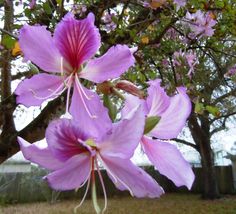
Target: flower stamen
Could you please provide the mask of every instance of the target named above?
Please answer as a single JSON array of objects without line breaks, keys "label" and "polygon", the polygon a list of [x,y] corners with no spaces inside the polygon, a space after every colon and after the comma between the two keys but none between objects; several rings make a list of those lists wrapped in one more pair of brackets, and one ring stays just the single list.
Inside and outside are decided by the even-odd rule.
[{"label": "flower stamen", "polygon": [[37,99],[41,100],[45,100],[53,97],[54,96],[58,96],[66,90],[66,86],[65,88],[64,83],[67,83],[68,82],[70,77],[68,77],[64,82],[60,84],[58,88],[53,91],[52,89],[47,89],[50,91],[52,91],[52,93],[47,96],[43,97],[37,96],[37,91],[36,93],[33,89],[29,88],[29,91],[32,92],[33,96]]},{"label": "flower stamen", "polygon": [[[82,87],[80,85],[79,81],[76,81],[76,86],[78,91],[83,104],[85,109],[88,114],[90,118],[94,119],[98,117],[96,115],[92,115],[92,114],[89,109],[83,97],[83,93],[85,93],[82,89],[82,93],[81,90]],[[77,75],[76,74],[75,78],[78,79]]]},{"label": "flower stamen", "polygon": [[[91,181],[90,183],[91,179],[91,173],[90,171],[89,177],[87,183],[86,189],[83,197],[80,203],[75,207],[74,208],[74,213],[77,213],[77,209],[80,208],[83,203],[84,202],[88,192],[90,185]],[[80,188],[87,182],[85,182],[78,188]]]}]

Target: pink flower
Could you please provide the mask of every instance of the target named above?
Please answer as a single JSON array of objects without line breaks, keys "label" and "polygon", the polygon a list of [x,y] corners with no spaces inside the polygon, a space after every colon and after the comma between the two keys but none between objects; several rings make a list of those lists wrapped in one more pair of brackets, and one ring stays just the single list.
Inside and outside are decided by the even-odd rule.
[{"label": "pink flower", "polygon": [[170,97],[168,96],[160,85],[160,80],[149,81],[148,96],[146,100],[141,100],[138,98],[131,95],[127,96],[125,107],[123,108],[122,113],[123,117],[125,118],[129,111],[136,106],[142,104],[144,113],[145,113],[147,119],[152,118],[160,119],[158,123],[142,137],[141,146],[149,159],[160,173],[166,176],[174,182],[178,186],[186,185],[190,189],[194,180],[194,175],[189,164],[182,156],[179,150],[173,145],[167,142],[169,139],[176,138],[184,126],[191,111],[191,103],[186,93],[186,89],[183,87],[178,87],[176,96]]},{"label": "pink flower", "polygon": [[174,52],[173,56],[174,60],[174,65],[177,66],[183,66],[183,64],[187,64],[189,68],[188,74],[187,74],[190,78],[194,72],[195,66],[198,62],[197,56],[195,52],[192,51],[188,52],[182,52],[181,50],[177,52]]},{"label": "pink flower", "polygon": [[174,2],[177,6],[177,12],[182,6],[183,8],[186,4],[187,3],[186,0],[174,0]]},{"label": "pink flower", "polygon": [[198,62],[196,53],[194,52],[188,52],[190,53],[186,53],[185,56],[187,62],[189,67],[189,71],[187,75],[191,77],[194,72],[195,66]]},{"label": "pink flower", "polygon": [[84,15],[87,10],[87,9],[86,5],[76,4],[74,4],[72,8],[73,13],[78,14],[82,16]]},{"label": "pink flower", "polygon": [[236,73],[236,65],[235,65],[231,67],[225,75],[226,76],[231,77],[235,75]]},{"label": "pink flower", "polygon": [[214,34],[214,30],[215,29],[211,28],[215,26],[217,22],[210,16],[210,13],[208,13],[204,14],[202,11],[198,10],[196,13],[190,14],[188,11],[185,18],[189,22],[189,26],[193,32],[194,32],[196,36],[200,35],[201,36],[211,36]]},{"label": "pink flower", "polygon": [[[118,77],[134,64],[135,60],[129,48],[124,45],[118,45],[111,47],[102,57],[91,59],[97,51],[101,44],[99,31],[94,25],[94,15],[90,13],[87,18],[80,20],[76,20],[71,13],[68,13],[56,27],[53,37],[49,31],[47,31],[45,26],[32,26],[26,25],[20,30],[19,43],[26,59],[31,61],[48,73],[44,73],[35,75],[30,79],[26,79],[20,83],[15,91],[17,98],[17,103],[20,103],[28,107],[41,105],[42,102],[48,99],[53,99],[67,90],[66,112],[69,112],[89,124],[95,123],[100,128],[99,122],[106,124],[109,119],[106,108],[102,104],[98,95],[92,91],[84,87],[81,82],[81,78],[97,83],[100,83],[108,79]],[[70,109],[69,108],[69,101],[70,93],[72,86],[74,89]]]},{"label": "pink flower", "polygon": [[36,0],[31,0],[29,5],[30,9],[34,9],[34,8],[36,4]]},{"label": "pink flower", "polygon": [[163,193],[163,189],[156,183],[157,182],[141,169],[133,164],[130,160],[143,134],[144,122],[144,115],[140,106],[132,110],[126,118],[112,125],[112,128],[108,133],[105,129],[100,132],[91,132],[91,129],[82,121],[78,123],[72,120],[62,119],[52,122],[46,130],[47,147],[42,149],[35,144],[31,144],[19,137],[18,141],[25,158],[43,167],[53,171],[45,177],[51,187],[57,190],[66,190],[77,189],[81,187],[87,182],[87,186],[83,202],[91,182],[94,189],[95,177],[95,170],[97,170],[104,191],[105,201],[106,203],[106,194],[105,187],[100,170],[98,162],[105,168],[109,176],[119,190],[123,190],[128,189],[133,196],[140,197],[158,197]]},{"label": "pink flower", "polygon": [[103,20],[105,24],[105,27],[108,32],[115,30],[115,29],[117,26],[112,19],[115,15],[114,13],[109,14],[109,13],[106,12],[104,16],[103,15]]}]

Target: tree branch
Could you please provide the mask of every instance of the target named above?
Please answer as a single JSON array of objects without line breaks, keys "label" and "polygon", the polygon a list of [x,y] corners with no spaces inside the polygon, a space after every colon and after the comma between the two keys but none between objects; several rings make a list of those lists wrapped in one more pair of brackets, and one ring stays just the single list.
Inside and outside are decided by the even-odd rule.
[{"label": "tree branch", "polygon": [[197,145],[182,139],[175,138],[171,140],[174,140],[176,142],[189,146],[197,150],[198,150],[198,149]]}]

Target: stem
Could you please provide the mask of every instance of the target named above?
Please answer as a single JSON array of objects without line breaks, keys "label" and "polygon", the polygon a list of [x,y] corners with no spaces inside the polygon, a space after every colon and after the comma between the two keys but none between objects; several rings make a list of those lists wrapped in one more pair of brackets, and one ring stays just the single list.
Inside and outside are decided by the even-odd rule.
[{"label": "stem", "polygon": [[120,98],[120,99],[125,100],[125,98],[119,91],[114,88],[111,88],[113,94],[114,94]]},{"label": "stem", "polygon": [[105,199],[104,206],[104,207],[102,211],[102,214],[105,213],[105,212],[107,208],[107,197],[106,190],[103,179],[101,172],[100,172],[98,164],[97,159],[95,159],[95,162],[97,170],[99,177],[102,187],[104,195],[104,201]]},{"label": "stem", "polygon": [[94,158],[91,160],[93,161],[92,164],[92,199],[94,207],[95,210],[97,214],[100,214],[101,212],[101,210],[98,204],[97,199],[96,186],[95,177],[94,162]]}]

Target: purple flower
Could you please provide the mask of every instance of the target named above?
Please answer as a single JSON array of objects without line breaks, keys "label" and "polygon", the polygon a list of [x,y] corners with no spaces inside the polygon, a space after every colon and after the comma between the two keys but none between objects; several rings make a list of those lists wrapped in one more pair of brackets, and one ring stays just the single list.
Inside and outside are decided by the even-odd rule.
[{"label": "purple flower", "polygon": [[104,17],[103,15],[103,20],[105,24],[105,27],[108,32],[115,30],[116,26],[117,28],[116,22],[115,24],[112,18],[116,15],[114,13],[108,14],[110,13],[105,13]]},{"label": "purple flower", "polygon": [[[26,79],[20,83],[15,91],[17,98],[17,103],[20,103],[28,107],[41,105],[42,102],[48,99],[53,99],[68,89],[67,93],[66,112],[69,110],[72,116],[77,115],[80,120],[86,121],[87,124],[95,123],[100,127],[98,121],[105,124],[109,119],[107,111],[101,102],[98,95],[84,87],[80,81],[81,78],[89,80],[96,83],[100,83],[108,79],[117,77],[126,71],[129,67],[133,65],[135,60],[129,48],[124,45],[118,45],[111,47],[102,57],[91,59],[97,51],[101,44],[99,31],[94,24],[94,16],[91,12],[86,19],[80,20],[76,20],[71,13],[68,13],[56,27],[53,38],[48,30],[47,31],[45,26],[32,26],[26,25],[20,30],[19,43],[26,59],[30,60],[43,70],[50,73],[45,73],[34,75],[31,79]],[[70,109],[69,108],[69,98],[72,86],[74,89]]]},{"label": "purple flower", "polygon": [[34,9],[34,8],[36,4],[36,0],[31,0],[29,5],[30,9]]},{"label": "purple flower", "polygon": [[185,19],[186,17],[187,22],[189,22],[189,26],[193,32],[194,32],[196,36],[200,35],[201,36],[211,36],[214,34],[214,30],[215,29],[211,28],[215,26],[217,22],[211,17],[210,13],[208,13],[204,14],[202,11],[198,10],[196,13],[190,14],[191,13],[187,12]]},{"label": "purple flower", "polygon": [[86,13],[87,9],[86,5],[76,4],[74,4],[72,8],[73,13],[78,14],[82,16]]},{"label": "purple flower", "polygon": [[176,186],[186,185],[190,190],[194,179],[194,175],[189,164],[182,156],[179,150],[172,144],[168,143],[168,139],[176,138],[177,136],[185,125],[187,119],[191,111],[191,103],[186,93],[186,89],[182,86],[177,88],[178,93],[172,97],[168,96],[160,85],[160,80],[149,81],[150,86],[148,89],[148,96],[146,100],[141,100],[131,95],[127,96],[125,107],[123,108],[122,113],[124,118],[130,110],[141,103],[142,103],[143,109],[147,119],[153,117],[160,118],[159,122],[147,133],[142,138],[141,144],[144,151],[150,160],[161,174],[165,175],[174,182]]},{"label": "purple flower", "polygon": [[174,0],[174,2],[177,6],[177,12],[182,6],[183,8],[186,4],[187,3],[186,0]]},{"label": "purple flower", "polygon": [[98,160],[106,170],[109,176],[119,190],[128,189],[133,196],[140,197],[158,197],[163,193],[163,189],[144,171],[132,163],[130,159],[142,136],[143,132],[145,118],[141,106],[135,108],[128,114],[126,118],[112,125],[110,132],[103,131],[96,135],[83,122],[79,123],[68,119],[62,119],[52,122],[46,130],[46,135],[47,147],[42,149],[35,144],[30,144],[20,137],[18,139],[22,152],[26,159],[38,164],[47,169],[53,171],[45,177],[51,187],[57,190],[66,190],[77,189],[81,187],[87,182],[87,191],[91,181],[93,185],[95,181],[94,171],[97,170],[102,185],[104,190],[104,195],[106,196],[104,183],[99,169]]},{"label": "purple flower", "polygon": [[191,77],[194,72],[195,66],[198,62],[197,56],[195,52],[192,51],[188,52],[182,52],[181,50],[177,52],[174,52],[173,56],[174,60],[174,65],[177,66],[182,66],[183,63],[187,64],[189,68],[188,74],[187,74],[191,79]]},{"label": "purple flower", "polygon": [[235,75],[236,73],[236,65],[232,66],[228,71],[229,72],[226,72],[225,76],[227,77],[231,77]]},{"label": "purple flower", "polygon": [[187,62],[189,67],[189,71],[187,75],[190,77],[191,77],[194,72],[195,66],[198,62],[197,56],[195,52],[188,52],[190,53],[186,53],[185,56]]}]

